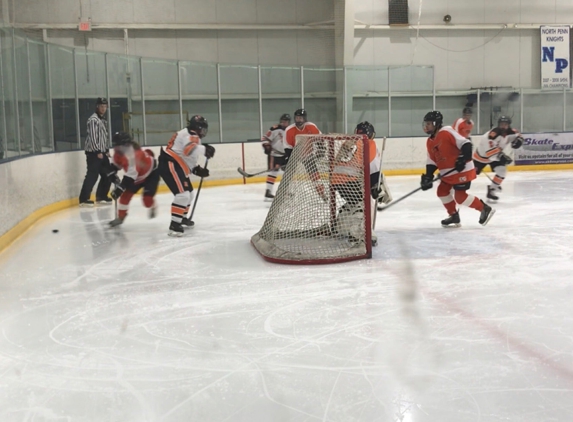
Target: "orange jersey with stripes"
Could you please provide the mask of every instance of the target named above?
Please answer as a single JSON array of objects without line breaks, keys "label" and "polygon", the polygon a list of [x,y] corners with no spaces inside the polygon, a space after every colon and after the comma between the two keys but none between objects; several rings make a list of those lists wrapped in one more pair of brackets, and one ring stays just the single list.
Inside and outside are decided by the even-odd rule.
[{"label": "orange jersey with stripes", "polygon": [[437,166],[441,175],[451,171],[453,172],[442,178],[443,182],[453,185],[466,183],[476,178],[476,174],[474,164],[472,160],[468,161],[463,171],[459,172],[453,170],[458,157],[460,154],[462,145],[471,142],[462,136],[450,126],[446,126],[441,128],[434,137],[429,137],[426,144],[428,153],[427,164],[433,165]]},{"label": "orange jersey with stripes", "polygon": [[187,176],[189,176],[193,168],[197,166],[199,158],[205,154],[205,147],[201,143],[200,137],[194,132],[189,133],[188,128],[184,128],[174,134],[166,147],[165,152],[173,158],[181,167]]},{"label": "orange jersey with stripes", "polygon": [[[335,159],[331,179],[331,183],[337,185],[357,180],[362,176],[364,164],[363,153],[364,143],[351,140],[347,140],[341,147]],[[380,172],[380,154],[374,140],[368,139],[366,143],[368,149],[369,163],[368,175],[378,172]]]},{"label": "orange jersey with stripes", "polygon": [[454,123],[452,126],[454,130],[455,130],[461,135],[466,138],[469,138],[473,129],[474,125],[473,121],[471,120],[467,120],[463,118],[458,118]]},{"label": "orange jersey with stripes", "polygon": [[113,165],[118,168],[123,169],[125,175],[133,179],[137,183],[142,183],[156,166],[156,162],[151,151],[152,150],[144,150],[139,147],[135,148],[131,145],[128,146],[120,146],[114,147],[114,153],[112,161]]},{"label": "orange jersey with stripes", "polygon": [[306,122],[301,130],[294,124],[289,125],[285,130],[285,140],[284,149],[293,149],[295,145],[297,135],[309,135],[322,134],[318,128],[314,123],[310,122]]},{"label": "orange jersey with stripes", "polygon": [[497,127],[489,131],[482,137],[474,153],[473,158],[475,160],[484,163],[488,163],[498,161],[499,155],[505,148],[509,144],[517,137],[521,135],[517,130],[510,128],[505,132]]}]

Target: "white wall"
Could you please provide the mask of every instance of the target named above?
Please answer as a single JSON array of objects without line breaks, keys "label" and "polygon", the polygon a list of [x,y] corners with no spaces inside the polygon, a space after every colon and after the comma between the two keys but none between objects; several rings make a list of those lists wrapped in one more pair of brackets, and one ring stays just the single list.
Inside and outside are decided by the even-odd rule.
[{"label": "white wall", "polygon": [[[86,170],[84,151],[75,151],[33,156],[0,164],[0,237],[33,212],[45,206],[64,200],[78,197]],[[215,156],[208,164],[212,176],[208,180],[237,179],[241,177],[236,170],[242,164],[243,150],[244,146],[245,169],[250,173],[266,169],[266,158],[259,143],[249,143],[247,144],[213,144],[217,150]],[[397,138],[388,140],[384,154],[384,170],[396,169],[423,168],[425,163],[424,138]],[[157,157],[159,153],[159,147],[152,147]],[[199,180],[193,176],[194,181]]]},{"label": "white wall", "polygon": [[[14,22],[20,24],[78,24],[80,17],[91,18],[92,24],[260,24],[301,25],[334,19],[333,0],[216,0],[212,1],[188,0],[155,1],[137,0],[41,0],[16,0],[15,5]],[[208,62],[296,66],[303,65],[332,66],[334,62],[333,30],[129,30],[129,55]],[[75,47],[85,47],[90,50],[122,54],[126,52],[123,30],[94,30],[85,34],[71,28],[70,30],[47,30],[47,41]]]},{"label": "white wall", "polygon": [[[538,29],[472,30],[427,30],[421,30],[417,43],[415,30],[360,30],[355,32],[355,48],[354,65],[397,65],[410,64],[435,66],[436,90],[456,90],[494,86],[508,86],[530,88],[540,88],[540,37]],[[470,1],[450,0],[409,0],[409,24],[417,25],[419,5],[422,1],[421,25],[445,25],[442,18],[448,13],[452,18],[451,24],[501,24],[505,23],[530,24],[571,24],[573,20],[573,8],[570,0],[474,0]],[[356,19],[369,24],[388,24],[388,1],[364,0],[355,2]]]}]

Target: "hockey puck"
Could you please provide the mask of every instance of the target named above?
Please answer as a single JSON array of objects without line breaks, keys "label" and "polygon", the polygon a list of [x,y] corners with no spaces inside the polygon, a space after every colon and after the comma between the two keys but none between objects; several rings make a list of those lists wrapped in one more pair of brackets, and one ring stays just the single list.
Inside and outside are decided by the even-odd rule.
[{"label": "hockey puck", "polygon": [[53,229],[52,231],[53,233],[57,233],[60,231],[57,229]]}]

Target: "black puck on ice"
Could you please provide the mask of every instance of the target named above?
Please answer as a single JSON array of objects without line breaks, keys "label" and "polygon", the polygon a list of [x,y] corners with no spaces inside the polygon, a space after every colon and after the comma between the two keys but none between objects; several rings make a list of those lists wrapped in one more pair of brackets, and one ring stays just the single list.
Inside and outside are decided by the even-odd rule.
[{"label": "black puck on ice", "polygon": [[53,229],[52,231],[53,233],[57,233],[60,231],[57,229]]}]

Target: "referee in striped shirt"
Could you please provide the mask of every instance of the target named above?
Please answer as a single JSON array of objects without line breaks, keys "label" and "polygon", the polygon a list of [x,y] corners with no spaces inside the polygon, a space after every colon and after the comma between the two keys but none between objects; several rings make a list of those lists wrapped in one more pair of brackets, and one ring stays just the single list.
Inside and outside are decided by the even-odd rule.
[{"label": "referee in striped shirt", "polygon": [[101,178],[96,191],[96,203],[111,205],[112,200],[108,195],[110,189],[111,183],[107,175],[110,165],[108,147],[108,136],[106,116],[108,105],[107,99],[101,97],[97,99],[95,113],[87,120],[87,135],[85,145],[85,150],[87,166],[87,170],[79,198],[79,203],[80,207],[94,207],[94,202],[90,200],[91,192],[100,175]]}]

